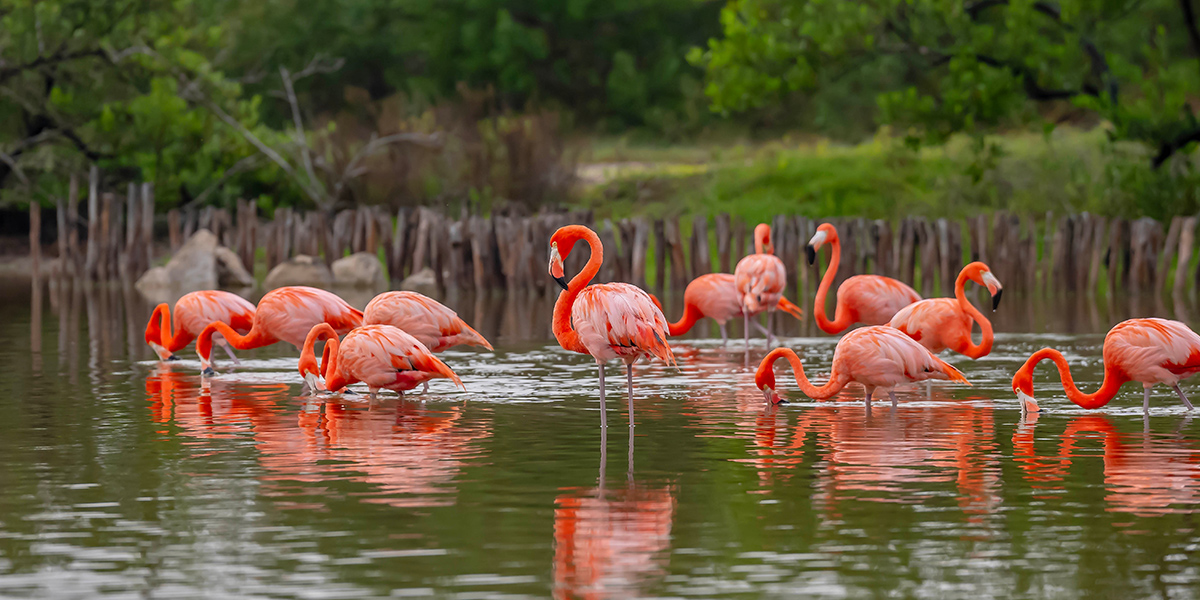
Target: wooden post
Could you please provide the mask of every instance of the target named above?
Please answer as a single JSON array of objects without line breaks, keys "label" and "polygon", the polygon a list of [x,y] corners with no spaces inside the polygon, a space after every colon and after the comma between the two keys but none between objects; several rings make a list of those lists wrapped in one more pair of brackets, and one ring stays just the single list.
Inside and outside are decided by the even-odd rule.
[{"label": "wooden post", "polygon": [[[144,241],[143,271],[149,269],[154,259],[154,228],[155,206],[154,188],[152,183],[144,182],[141,189],[142,210],[141,214],[142,220],[141,230]],[[252,263],[248,263],[246,267],[253,269]]]},{"label": "wooden post", "polygon": [[30,200],[29,213],[30,229],[29,236],[31,263],[31,272],[35,283],[40,275],[41,249],[41,208],[40,203],[31,198]]},{"label": "wooden post", "polygon": [[732,250],[732,263],[731,268],[728,272],[732,273],[734,268],[736,268],[736,263],[748,254],[747,247],[747,227],[745,222],[739,217],[735,217],[733,222],[734,242]]},{"label": "wooden post", "polygon": [[691,239],[692,277],[712,272],[709,238],[707,225],[708,221],[706,216],[698,215],[693,218],[693,225]]},{"label": "wooden post", "polygon": [[143,253],[140,248],[136,248],[138,241],[138,229],[142,221],[138,216],[140,205],[138,198],[138,187],[136,183],[130,182],[127,187],[126,206],[126,220],[125,241],[123,255],[120,264],[122,275],[128,277],[133,277],[139,270],[138,264]]},{"label": "wooden post", "polygon": [[635,234],[631,253],[632,283],[642,288],[647,288],[646,273],[646,264],[651,226],[645,218],[639,217],[633,220],[635,228]]},{"label": "wooden post", "polygon": [[939,284],[942,296],[953,295],[953,282],[958,272],[953,270],[959,261],[957,257],[952,258],[951,253],[952,248],[950,242],[951,238],[950,225],[945,218],[939,218],[936,223],[938,240],[938,250]]},{"label": "wooden post", "polygon": [[730,255],[732,239],[731,220],[728,213],[719,213],[715,218],[715,227],[719,269],[723,273],[732,273],[731,253]]},{"label": "wooden post", "polygon": [[1191,216],[1184,219],[1180,229],[1177,257],[1177,265],[1173,289],[1174,295],[1182,295],[1186,290],[1186,284],[1190,270],[1190,262],[1192,257],[1195,231],[1197,222],[1197,216]]},{"label": "wooden post", "polygon": [[664,236],[670,253],[671,273],[671,284],[673,293],[681,293],[691,278],[690,269],[684,251],[684,243],[679,224],[678,217],[669,217],[664,222]]},{"label": "wooden post", "polygon": [[656,219],[653,223],[655,242],[656,259],[655,290],[661,294],[664,289],[666,281],[665,277],[669,251],[666,246],[664,227],[664,222],[660,219]]},{"label": "wooden post", "polygon": [[112,193],[103,193],[100,200],[100,218],[98,230],[98,256],[97,273],[99,278],[104,279],[110,277],[110,256],[112,248],[112,229],[111,225],[112,217],[112,207],[114,199]]},{"label": "wooden post", "polygon": [[1184,217],[1175,216],[1169,226],[1169,230],[1158,261],[1154,289],[1159,292],[1167,292],[1168,273],[1171,269],[1173,261],[1176,257],[1179,239],[1181,234],[1181,229],[1183,225]]},{"label": "wooden post", "polygon": [[1097,216],[1093,221],[1091,253],[1088,259],[1088,273],[1085,285],[1089,295],[1093,295],[1099,281],[1099,275],[1104,255],[1107,249],[1107,242],[1105,235],[1108,228],[1107,219]]},{"label": "wooden post", "polygon": [[914,258],[917,235],[915,218],[907,217],[901,222],[900,237],[899,260],[896,276],[909,285],[915,285],[915,263]]},{"label": "wooden post", "polygon": [[[69,254],[67,238],[67,223],[65,200],[61,197],[56,197],[55,201],[56,205],[56,242],[59,258],[59,276],[63,278],[70,272],[68,268]],[[52,294],[52,300],[55,295]]]},{"label": "wooden post", "polygon": [[95,278],[98,269],[100,246],[100,204],[98,187],[99,183],[99,171],[97,166],[93,165],[89,172],[88,203],[88,228],[87,251],[85,266],[85,273],[89,277]]}]

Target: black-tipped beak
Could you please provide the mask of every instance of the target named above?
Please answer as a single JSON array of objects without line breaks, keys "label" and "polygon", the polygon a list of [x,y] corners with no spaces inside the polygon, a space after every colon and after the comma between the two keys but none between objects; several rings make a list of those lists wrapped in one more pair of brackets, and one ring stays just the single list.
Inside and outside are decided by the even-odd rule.
[{"label": "black-tipped beak", "polygon": [[215,370],[211,367],[207,367],[203,369],[201,374],[204,376],[212,376],[216,374]]},{"label": "black-tipped beak", "polygon": [[805,246],[805,252],[807,261],[810,266],[814,264],[816,259],[816,249],[810,244]]},{"label": "black-tipped beak", "polygon": [[994,313],[999,306],[1003,290],[1004,289],[1000,289],[992,296],[993,311]]},{"label": "black-tipped beak", "polygon": [[171,355],[167,357],[166,361],[177,361],[181,360],[177,355],[173,354],[171,354]]},{"label": "black-tipped beak", "polygon": [[568,290],[569,288],[567,281],[564,277],[554,277],[554,280],[561,286],[563,290]]}]

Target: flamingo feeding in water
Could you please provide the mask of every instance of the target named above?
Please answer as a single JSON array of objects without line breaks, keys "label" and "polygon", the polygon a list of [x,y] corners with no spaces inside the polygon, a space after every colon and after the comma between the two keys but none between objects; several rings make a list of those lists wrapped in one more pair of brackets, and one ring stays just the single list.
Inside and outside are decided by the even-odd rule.
[{"label": "flamingo feeding in water", "polygon": [[[947,348],[973,359],[977,359],[990,353],[993,345],[993,330],[990,322],[965,296],[965,284],[969,280],[986,287],[991,295],[993,312],[998,307],[1002,292],[1002,284],[991,272],[986,264],[976,261],[965,266],[957,277],[954,298],[937,298],[920,300],[904,307],[891,318],[890,325],[904,332],[932,352],[937,353]],[[982,332],[981,343],[975,346],[972,339],[972,320],[979,323]]]},{"label": "flamingo feeding in water", "polygon": [[[783,262],[773,254],[774,249],[771,240],[771,232],[769,224],[762,223],[756,226],[754,234],[756,252],[741,259],[736,266],[734,275],[736,290],[741,296],[740,301],[741,309],[744,319],[744,338],[748,347],[749,337],[750,318],[764,312],[773,312],[783,298],[783,292],[786,287],[786,272]],[[771,321],[768,313],[766,331],[768,346],[772,344]]]},{"label": "flamingo feeding in water", "polygon": [[869,407],[875,389],[887,389],[893,406],[898,402],[892,388],[897,384],[935,379],[958,381],[970,385],[962,373],[898,330],[889,326],[869,326],[852,331],[841,338],[835,348],[829,380],[819,388],[811,384],[805,375],[802,363],[794,351],[786,348],[775,348],[763,359],[755,375],[755,384],[770,404],[782,401],[775,391],[774,362],[780,358],[785,358],[792,364],[797,384],[806,395],[814,399],[825,399],[833,396],[851,382],[861,383],[865,388],[865,403]]},{"label": "flamingo feeding in water", "polygon": [[[361,382],[367,384],[373,399],[380,389],[390,389],[400,394],[434,378],[448,378],[461,388],[462,384],[458,376],[415,338],[396,327],[388,325],[366,325],[351,330],[340,343],[334,328],[327,323],[319,323],[312,327],[304,342],[298,368],[310,388],[314,390],[320,389],[317,378],[323,371],[325,378],[325,389],[338,392],[351,384]],[[324,339],[326,343],[323,355],[324,364],[318,366],[313,348],[318,339]]]},{"label": "flamingo feeding in water", "polygon": [[1181,322],[1155,318],[1140,318],[1123,321],[1112,328],[1105,337],[1102,351],[1104,370],[1104,378],[1100,389],[1091,394],[1085,394],[1076,387],[1064,356],[1054,348],[1044,348],[1032,354],[1015,374],[1011,385],[1022,405],[1022,410],[1039,411],[1034,395],[1032,377],[1036,364],[1048,358],[1056,364],[1068,399],[1084,409],[1094,409],[1107,405],[1125,382],[1136,381],[1144,384],[1143,410],[1148,413],[1150,388],[1161,382],[1172,387],[1189,411],[1193,406],[1178,384],[1180,380],[1200,372],[1200,336]]},{"label": "flamingo feeding in water", "polygon": [[[630,426],[633,427],[633,363],[643,356],[656,357],[670,364],[674,363],[672,352],[666,340],[669,327],[663,314],[646,292],[630,284],[616,283],[588,285],[598,272],[603,260],[603,246],[596,233],[584,226],[568,225],[557,230],[551,237],[549,273],[563,289],[555,303],[552,326],[555,337],[564,349],[591,355],[598,362],[602,426],[606,426],[604,363],[617,357],[626,363]],[[584,268],[568,283],[565,278],[563,263],[578,240],[584,240],[590,248],[590,257]]]},{"label": "flamingo feeding in water", "polygon": [[[678,322],[668,323],[670,336],[680,336],[690,331],[699,320],[706,317],[714,319],[718,323],[723,343],[728,342],[726,324],[732,318],[743,315],[742,296],[737,289],[735,275],[724,273],[713,273],[699,276],[691,281],[687,286],[684,293],[684,311]],[[781,296],[775,308],[788,313],[799,319],[804,318],[802,309]],[[661,305],[655,300],[661,310]]]},{"label": "flamingo feeding in water", "polygon": [[[175,328],[172,334],[171,319],[171,308],[167,303],[157,304],[145,329],[145,341],[155,352],[161,361],[178,360],[174,352],[183,349],[202,332],[207,325],[213,322],[221,322],[242,333],[249,331],[256,308],[254,304],[232,293],[218,290],[190,292],[177,300],[174,307]],[[219,344],[236,363],[236,358],[223,338]]]},{"label": "flamingo feeding in water", "polygon": [[340,333],[344,333],[362,324],[362,313],[352,307],[339,297],[327,291],[303,286],[289,286],[270,291],[260,300],[253,318],[251,330],[245,335],[241,335],[223,322],[213,322],[206,326],[199,336],[197,350],[202,366],[202,372],[207,375],[214,373],[210,360],[213,334],[220,333],[233,348],[244,350],[266,346],[282,341],[301,347],[308,333],[315,324],[327,323]]},{"label": "flamingo feeding in water", "polygon": [[836,227],[828,223],[822,223],[806,247],[807,258],[810,265],[815,262],[817,250],[827,242],[831,247],[831,260],[818,288],[814,305],[814,317],[820,329],[829,334],[838,334],[857,322],[872,325],[885,325],[904,307],[921,300],[921,296],[910,286],[893,278],[875,275],[856,275],[845,280],[838,289],[834,321],[828,319],[825,308],[827,295],[839,268],[841,249]]},{"label": "flamingo feeding in water", "polygon": [[[436,353],[457,345],[473,345],[493,350],[492,345],[457,315],[453,310],[422,294],[409,291],[395,291],[379,294],[368,303],[363,312],[363,325],[384,324],[397,327],[415,338],[431,351]],[[424,389],[428,392],[428,382]]]}]

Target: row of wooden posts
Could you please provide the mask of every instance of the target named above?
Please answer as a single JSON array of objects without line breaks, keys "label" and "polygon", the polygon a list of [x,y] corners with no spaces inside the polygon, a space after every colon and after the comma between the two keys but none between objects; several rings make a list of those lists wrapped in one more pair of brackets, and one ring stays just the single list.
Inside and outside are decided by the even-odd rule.
[{"label": "row of wooden posts", "polygon": [[[88,182],[86,221],[79,214],[79,184],[72,178],[67,198],[57,205],[59,274],[96,280],[137,277],[153,264],[157,231],[174,253],[197,229],[209,229],[251,269],[261,257],[267,270],[301,253],[331,261],[354,251],[382,255],[392,282],[430,267],[440,289],[550,289],[554,282],[546,275],[548,239],[555,229],[566,224],[584,224],[598,231],[606,256],[597,281],[626,281],[650,289],[680,291],[694,276],[715,271],[731,273],[740,257],[753,251],[752,224],[726,214],[708,217],[651,219],[640,217],[598,223],[588,211],[527,216],[465,216],[455,219],[428,208],[402,208],[392,213],[377,206],[343,210],[334,214],[277,209],[270,220],[264,219],[253,201],[239,201],[234,212],[208,207],[197,210],[171,210],[163,223],[155,223],[153,186],[130,184],[124,197],[100,192],[98,174],[94,169]],[[999,212],[962,221],[908,217],[896,223],[858,218],[811,219],[803,216],[776,216],[771,222],[776,253],[783,259],[795,291],[815,289],[819,270],[805,263],[803,248],[821,222],[830,221],[838,227],[843,251],[837,282],[857,273],[874,273],[895,277],[914,285],[923,295],[950,295],[957,272],[966,260],[985,260],[1008,289],[1041,292],[1123,290],[1135,293],[1190,291],[1200,282],[1200,265],[1193,266],[1197,217],[1175,217],[1166,227],[1156,219],[1108,219],[1086,214],[1059,216],[1047,212],[1041,219]],[[40,210],[35,205],[30,213],[34,261],[39,261]],[[588,257],[582,247],[567,259],[568,273],[579,270]]]}]

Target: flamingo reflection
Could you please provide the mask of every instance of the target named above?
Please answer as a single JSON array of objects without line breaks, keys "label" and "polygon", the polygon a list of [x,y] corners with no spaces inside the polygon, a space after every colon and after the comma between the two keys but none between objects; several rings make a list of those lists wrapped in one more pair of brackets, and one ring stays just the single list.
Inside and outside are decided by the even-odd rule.
[{"label": "flamingo reflection", "polygon": [[[554,535],[555,545],[553,597],[557,599],[627,597],[634,596],[665,576],[675,504],[674,486],[655,486],[634,482],[632,460],[625,485],[614,488],[605,488],[606,432],[602,430],[601,468],[597,487],[590,488],[564,488],[556,499]],[[633,456],[631,435],[629,456]]]},{"label": "flamingo reflection", "polygon": [[208,379],[202,387],[200,377],[173,372],[167,364],[146,379],[152,421],[181,428],[180,435],[193,440],[250,436],[257,442],[258,462],[264,469],[265,493],[281,497],[308,494],[312,489],[298,488],[295,484],[328,484],[334,481],[352,481],[371,485],[372,492],[359,496],[362,501],[404,507],[454,505],[455,482],[465,463],[482,452],[479,442],[490,436],[491,419],[482,419],[459,405],[439,407],[404,401],[367,406],[348,405],[334,399],[307,403],[297,413],[291,389],[287,384],[251,385]]},{"label": "flamingo reflection", "polygon": [[[1118,431],[1107,415],[1084,415],[1071,420],[1059,437],[1057,457],[1050,458],[1037,456],[1033,432],[1037,422],[1037,414],[1030,414],[1025,416],[1013,438],[1014,454],[1026,480],[1037,490],[1064,490],[1063,483],[1074,460],[1089,456],[1081,451],[1087,442],[1100,441],[1103,450],[1104,478],[1110,510],[1144,516],[1169,513],[1193,513],[1200,502],[1200,450],[1187,444],[1181,436],[1151,433],[1148,429],[1135,433]],[[1190,421],[1186,416],[1183,425]]]}]

